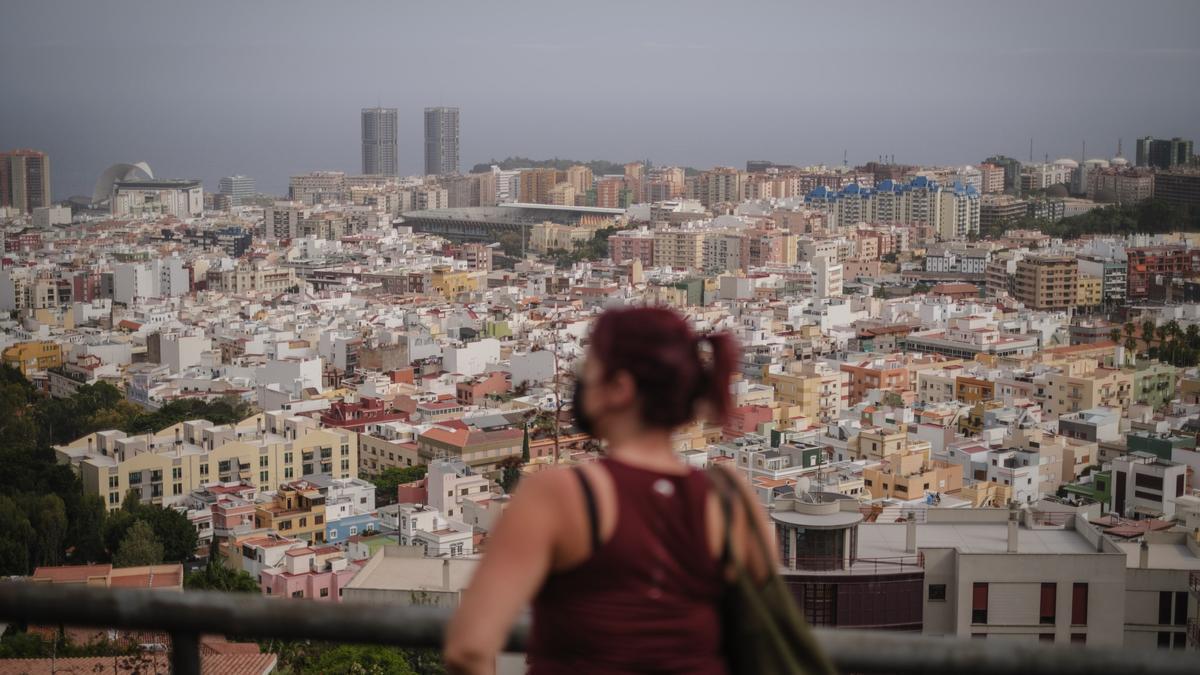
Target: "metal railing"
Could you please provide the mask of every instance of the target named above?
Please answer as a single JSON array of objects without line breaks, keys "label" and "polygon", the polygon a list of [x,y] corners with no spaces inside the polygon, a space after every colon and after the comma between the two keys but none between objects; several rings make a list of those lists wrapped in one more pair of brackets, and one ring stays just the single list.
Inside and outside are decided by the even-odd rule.
[{"label": "metal railing", "polygon": [[[27,624],[149,630],[171,634],[171,671],[177,675],[200,675],[200,636],[223,635],[241,638],[308,639],[329,642],[362,643],[419,648],[439,648],[451,609],[378,604],[328,603],[206,591],[177,593],[165,591],[95,588],[14,582],[0,584],[0,620]],[[911,674],[970,673],[981,675],[1093,675],[1099,671],[1127,674],[1192,675],[1200,671],[1200,659],[1195,654],[1153,649],[1127,649],[936,637],[883,631],[814,629],[818,641],[842,672]],[[522,652],[529,630],[523,622],[512,632],[505,650]]]}]

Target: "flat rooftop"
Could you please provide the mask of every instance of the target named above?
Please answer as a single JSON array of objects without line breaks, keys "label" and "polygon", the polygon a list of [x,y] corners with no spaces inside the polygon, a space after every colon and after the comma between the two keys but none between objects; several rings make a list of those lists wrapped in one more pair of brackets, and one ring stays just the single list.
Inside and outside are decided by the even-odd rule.
[{"label": "flat rooftop", "polygon": [[[990,554],[1007,552],[1007,522],[993,523],[918,523],[917,528],[917,548],[953,548],[964,554]],[[1024,554],[1087,554],[1096,552],[1096,548],[1074,529],[1029,529],[1021,527],[1018,533],[1018,552]],[[859,556],[863,558],[885,558],[905,555],[907,525],[903,523],[863,523],[859,529]]]}]

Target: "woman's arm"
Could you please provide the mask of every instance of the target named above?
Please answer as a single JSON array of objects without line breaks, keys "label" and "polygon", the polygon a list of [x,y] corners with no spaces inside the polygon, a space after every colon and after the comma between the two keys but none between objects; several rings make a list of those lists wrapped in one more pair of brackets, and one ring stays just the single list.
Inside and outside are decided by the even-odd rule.
[{"label": "woman's arm", "polygon": [[549,471],[524,478],[487,542],[487,550],[468,587],[463,593],[461,603],[448,627],[444,651],[445,663],[450,674],[473,675],[493,672],[496,658],[502,648],[519,613],[532,599],[551,568],[560,522],[557,516],[563,484],[560,471]]}]

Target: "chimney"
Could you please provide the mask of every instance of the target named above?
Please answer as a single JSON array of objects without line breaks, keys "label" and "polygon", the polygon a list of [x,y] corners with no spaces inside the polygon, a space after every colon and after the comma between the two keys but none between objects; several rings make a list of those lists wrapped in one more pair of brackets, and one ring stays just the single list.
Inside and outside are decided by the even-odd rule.
[{"label": "chimney", "polygon": [[916,554],[917,550],[917,525],[914,513],[910,513],[906,525],[906,545],[905,549],[906,553]]},{"label": "chimney", "polygon": [[1139,558],[1138,569],[1145,569],[1149,568],[1149,558],[1150,550],[1147,542],[1143,539],[1140,544],[1139,549]]},{"label": "chimney", "polygon": [[450,560],[444,558],[442,568],[442,581],[443,589],[448,591],[451,590],[450,581]]},{"label": "chimney", "polygon": [[1009,516],[1007,525],[1008,529],[1007,534],[1007,551],[1010,553],[1018,553],[1018,520],[1019,512],[1015,503],[1011,503],[1009,511]]}]

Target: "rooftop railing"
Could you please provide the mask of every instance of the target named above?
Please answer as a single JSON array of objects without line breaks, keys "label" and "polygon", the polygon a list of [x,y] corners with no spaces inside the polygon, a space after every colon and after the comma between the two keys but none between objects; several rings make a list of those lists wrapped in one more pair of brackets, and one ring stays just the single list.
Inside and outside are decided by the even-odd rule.
[{"label": "rooftop railing", "polygon": [[[176,592],[10,582],[0,584],[0,620],[38,625],[112,628],[155,631],[171,634],[171,671],[177,675],[199,675],[201,635],[223,635],[242,639],[257,638],[374,644],[416,648],[440,648],[450,609],[377,604],[331,603],[205,591]],[[1197,653],[1154,649],[1132,649],[933,637],[908,633],[815,629],[817,639],[841,672],[910,674],[971,673],[978,675],[1093,675],[1098,672],[1167,675],[1193,675],[1200,671],[1200,658]],[[529,628],[523,622],[512,632],[505,649],[516,654],[523,651]]]}]

